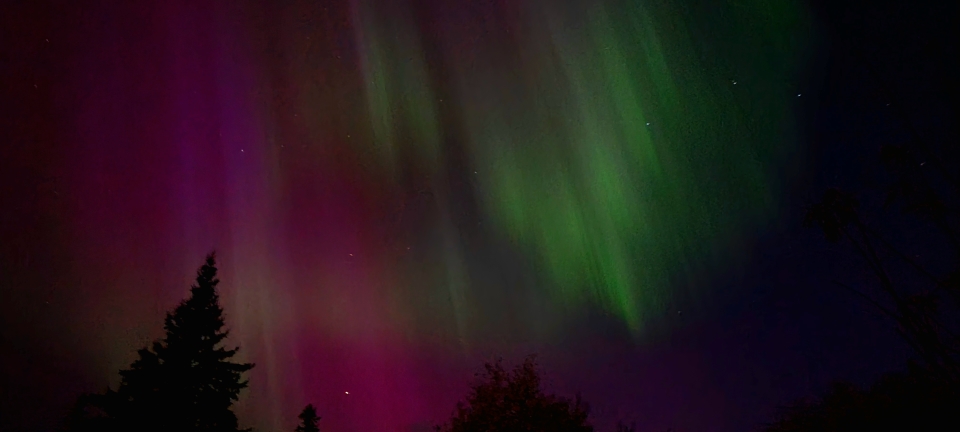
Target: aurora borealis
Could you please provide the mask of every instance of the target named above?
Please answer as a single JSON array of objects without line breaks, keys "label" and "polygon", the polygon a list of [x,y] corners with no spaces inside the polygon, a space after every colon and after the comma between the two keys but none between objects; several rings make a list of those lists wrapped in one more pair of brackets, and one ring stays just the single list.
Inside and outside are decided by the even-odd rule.
[{"label": "aurora borealis", "polygon": [[[466,183],[476,202],[477,217],[489,221],[483,232],[507,238],[523,255],[530,256],[542,294],[567,304],[591,302],[615,314],[639,333],[645,319],[669,297],[671,277],[699,266],[701,255],[725,246],[717,233],[734,232],[763,217],[775,193],[769,177],[783,150],[769,143],[783,141],[778,133],[788,115],[791,65],[797,61],[798,6],[787,2],[739,4],[724,11],[743,28],[725,30],[747,47],[740,54],[715,42],[697,43],[687,27],[701,25],[708,12],[666,2],[557,4],[546,2],[438,7],[418,25],[400,3],[382,9],[360,1],[351,11],[360,30],[359,47],[371,134],[362,139],[393,179],[412,171],[425,180],[441,211],[441,226],[449,226],[450,184]],[[447,287],[455,311],[466,309],[463,244],[445,229]],[[734,92],[739,69],[749,71],[751,89]],[[765,98],[753,98],[760,87],[776,91]],[[749,63],[736,55],[764,53]],[[430,69],[447,79],[430,81]],[[703,51],[723,53],[705,57]]]},{"label": "aurora borealis", "polygon": [[43,221],[60,253],[27,259],[55,262],[57,290],[29,294],[59,310],[57,324],[70,330],[50,341],[73,346],[89,388],[106,386],[133,357],[135,348],[158,336],[163,313],[183,297],[204,254],[215,248],[222,263],[222,290],[228,322],[246,358],[257,364],[240,407],[241,423],[263,430],[285,430],[304,401],[316,403],[330,431],[391,431],[440,420],[453,406],[478,358],[566,346],[570,332],[588,315],[607,316],[638,344],[672,329],[662,320],[680,299],[711,299],[706,278],[739,265],[753,238],[774,215],[784,174],[796,149],[789,134],[808,32],[805,7],[795,0],[668,1],[525,1],[355,0],[335,2],[287,1],[86,3],[51,13],[32,35],[66,79],[38,79],[32,91],[48,96],[56,127],[36,132],[57,144],[36,168]]}]

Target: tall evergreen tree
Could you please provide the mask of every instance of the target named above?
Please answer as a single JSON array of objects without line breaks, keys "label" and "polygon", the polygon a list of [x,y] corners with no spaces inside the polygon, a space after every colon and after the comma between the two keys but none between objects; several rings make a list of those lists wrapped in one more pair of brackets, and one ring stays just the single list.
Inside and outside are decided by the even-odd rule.
[{"label": "tall evergreen tree", "polygon": [[[223,311],[219,304],[217,271],[214,254],[210,253],[199,270],[189,298],[183,301],[171,312],[166,315],[164,326],[166,333],[164,338],[138,351],[138,358],[129,369],[121,371],[121,384],[116,392],[110,391],[90,401],[96,401],[97,412],[101,413],[99,423],[109,430],[132,431],[237,432],[238,428],[237,418],[231,409],[241,390],[247,386],[247,381],[242,379],[242,374],[252,368],[253,364],[232,362],[239,348],[227,349],[222,345],[229,332],[224,329]],[[75,429],[90,429],[80,426]]]},{"label": "tall evergreen tree", "polygon": [[296,427],[295,432],[319,432],[318,422],[320,419],[315,408],[312,404],[308,404],[302,411],[298,417],[302,422]]}]

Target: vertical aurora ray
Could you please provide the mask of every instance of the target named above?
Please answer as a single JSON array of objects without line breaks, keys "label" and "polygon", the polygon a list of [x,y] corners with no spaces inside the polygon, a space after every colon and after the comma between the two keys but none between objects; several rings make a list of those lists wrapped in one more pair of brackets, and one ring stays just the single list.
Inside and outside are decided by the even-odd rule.
[{"label": "vertical aurora ray", "polygon": [[[746,236],[769,216],[778,192],[775,173],[788,146],[782,136],[789,114],[802,11],[793,0],[688,1],[446,1],[436,0],[320,2],[282,2],[168,2],[151,7],[120,9],[77,55],[84,68],[75,88],[94,94],[77,104],[76,160],[70,176],[77,261],[90,307],[76,321],[87,323],[109,316],[96,338],[109,341],[110,365],[97,364],[104,377],[123,365],[161,319],[163,310],[183,296],[198,260],[213,246],[220,252],[228,319],[245,354],[257,364],[241,411],[246,424],[269,430],[289,429],[301,401],[322,407],[329,430],[396,430],[448,414],[449,402],[460,396],[460,372],[474,369],[476,352],[508,351],[515,341],[560,341],[581,312],[599,309],[618,318],[639,338],[679,287],[697,282],[697,274],[729,263]],[[432,385],[437,370],[455,371],[457,382],[437,391]],[[123,18],[137,25],[141,39],[127,38]]]},{"label": "vertical aurora ray", "polygon": [[[752,129],[751,124],[779,124],[787,115],[788,76],[758,76],[753,85],[781,84],[780,105],[747,112],[722,84],[730,84],[713,59],[702,56],[704,44],[694,44],[686,28],[696,13],[675,3],[653,1],[637,3],[599,2],[562,7],[548,3],[528,3],[518,27],[524,30],[515,57],[493,55],[462,69],[459,90],[472,153],[480,171],[485,208],[500,226],[539,257],[540,266],[552,277],[547,288],[574,304],[587,298],[621,316],[636,331],[645,317],[669,296],[669,281],[687,266],[700,264],[704,255],[726,247],[718,240],[737,236],[746,221],[762,219],[773,202],[769,176],[770,147],[780,140],[777,131]],[[779,1],[774,5],[733,4],[731,8],[756,8],[759,20],[800,13],[789,1]],[[760,48],[795,31],[796,27],[764,26],[765,36],[753,42]],[[790,64],[795,53],[783,48],[764,60]],[[519,71],[517,81],[502,78],[504,71]]]},{"label": "vertical aurora ray", "polygon": [[469,314],[465,292],[469,286],[469,276],[466,272],[461,242],[452,216],[451,191],[444,175],[446,154],[441,148],[441,140],[444,133],[439,122],[441,118],[438,105],[442,101],[434,90],[420,37],[407,2],[400,1],[387,3],[364,0],[355,0],[351,2],[367,106],[367,114],[373,134],[370,140],[389,171],[402,183],[407,183],[416,178],[421,178],[426,189],[436,202],[436,214],[441,240],[437,250],[442,260],[444,290],[455,320],[456,333],[463,344]]},{"label": "vertical aurora ray", "polygon": [[437,103],[417,32],[402,1],[380,4],[367,0],[352,0],[352,6],[358,47],[373,144],[391,168],[397,168],[404,158],[413,158],[428,169],[436,169],[439,162],[440,130]]}]

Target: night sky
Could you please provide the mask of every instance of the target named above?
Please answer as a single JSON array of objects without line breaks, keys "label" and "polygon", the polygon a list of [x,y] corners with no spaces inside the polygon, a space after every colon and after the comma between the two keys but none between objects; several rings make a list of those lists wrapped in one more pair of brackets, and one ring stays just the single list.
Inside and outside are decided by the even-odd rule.
[{"label": "night sky", "polygon": [[226,319],[243,358],[257,363],[237,408],[241,423],[261,431],[292,430],[303,404],[315,403],[326,431],[423,431],[448,417],[483,361],[501,356],[511,363],[537,352],[550,389],[566,394],[582,391],[600,430],[610,430],[617,420],[636,421],[641,430],[748,431],[771,419],[778,406],[823,390],[836,378],[867,384],[880,373],[901,367],[910,354],[881,316],[830,283],[836,279],[860,284],[865,275],[850,252],[801,227],[803,209],[834,184],[867,196],[877,191],[876,151],[881,144],[905,141],[909,124],[934,143],[957,143],[955,37],[957,7],[939,3],[772,0],[596,0],[92,1],[7,1],[0,10],[0,431],[50,431],[79,393],[114,386],[139,347],[160,336],[163,314],[187,294],[191,278],[207,252],[218,251]]}]

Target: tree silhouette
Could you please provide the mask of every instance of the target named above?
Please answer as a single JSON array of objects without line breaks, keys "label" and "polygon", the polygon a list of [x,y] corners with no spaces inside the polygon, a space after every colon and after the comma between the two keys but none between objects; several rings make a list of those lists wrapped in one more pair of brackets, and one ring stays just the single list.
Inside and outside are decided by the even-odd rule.
[{"label": "tree silhouette", "polygon": [[958,422],[956,407],[960,405],[960,398],[955,388],[913,367],[909,372],[887,375],[870,388],[862,389],[847,383],[836,383],[823,398],[802,400],[783,410],[776,421],[766,427],[766,432],[788,432],[866,430],[901,430],[922,431],[957,430]]},{"label": "tree silhouette", "polygon": [[545,394],[541,387],[541,380],[533,357],[529,357],[511,372],[507,372],[500,361],[485,364],[485,373],[477,375],[480,379],[473,387],[466,401],[458,403],[453,417],[449,423],[435,428],[439,432],[593,432],[593,427],[588,424],[589,408],[581,399],[579,395],[573,400]]},{"label": "tree silhouette", "polygon": [[[861,297],[895,323],[900,334],[918,355],[919,362],[912,363],[908,373],[887,376],[866,391],[847,384],[838,384],[821,399],[799,401],[783,412],[778,420],[767,428],[768,432],[889,429],[894,430],[957,430],[956,406],[960,406],[960,290],[960,261],[944,273],[938,274],[921,261],[921,255],[907,253],[869,223],[852,195],[837,189],[828,189],[821,201],[809,208],[804,221],[807,226],[820,228],[828,241],[835,243],[843,241],[850,245],[875,278],[864,290],[839,282],[835,283]],[[918,218],[923,225],[936,229],[939,238],[954,254],[954,261],[960,254],[960,243],[954,226],[959,217],[956,207],[950,205],[950,182],[933,180],[936,176],[924,169],[925,163],[915,152],[903,146],[883,146],[879,158],[893,179],[885,191],[884,209],[899,208],[901,214]]]},{"label": "tree silhouette", "polygon": [[222,345],[229,332],[224,329],[223,311],[219,304],[217,271],[214,256],[211,252],[197,274],[196,283],[191,287],[190,296],[165,317],[165,337],[138,351],[139,358],[127,369],[120,372],[122,379],[117,391],[108,390],[104,395],[90,395],[81,398],[71,417],[71,427],[75,430],[158,431],[234,432],[238,430],[237,418],[231,409],[241,390],[248,385],[241,375],[252,368],[252,364],[231,362],[231,358],[237,354],[238,348],[226,349]]},{"label": "tree silhouette", "polygon": [[[830,242],[843,242],[851,246],[872,277],[857,284],[835,283],[865,300],[893,321],[902,337],[917,352],[917,361],[911,364],[908,372],[885,377],[872,387],[861,389],[845,384],[838,384],[822,398],[802,401],[787,409],[768,431],[893,430],[957,430],[956,407],[960,405],[960,249],[960,179],[957,175],[955,155],[949,140],[940,143],[928,142],[928,136],[920,134],[872,63],[864,63],[886,100],[893,100],[894,112],[910,140],[880,146],[878,160],[888,175],[880,208],[864,209],[852,195],[834,188],[826,191],[821,201],[808,209],[804,224],[819,228]],[[900,232],[881,232],[870,217],[890,218],[899,222],[914,222],[909,225],[895,225]],[[869,50],[854,50],[858,57]]]},{"label": "tree silhouette", "polygon": [[[804,219],[805,226],[820,228],[829,242],[845,241],[850,244],[879,282],[875,293],[866,292],[841,283],[837,284],[865,299],[897,324],[898,331],[917,353],[929,373],[960,385],[960,258],[960,236],[956,227],[960,217],[960,210],[956,205],[958,189],[954,187],[949,175],[941,170],[930,170],[927,161],[938,161],[936,155],[903,145],[885,145],[880,148],[879,161],[890,176],[890,183],[885,187],[883,209],[899,208],[901,214],[917,218],[918,226],[934,228],[940,241],[952,250],[954,265],[946,270],[930,270],[935,266],[922,262],[920,254],[905,252],[879,230],[869,224],[852,195],[835,188],[827,190],[822,200],[809,208]],[[897,273],[898,279],[890,276],[899,268],[906,270]],[[922,255],[942,255],[943,251],[929,251],[934,253]]]},{"label": "tree silhouette", "polygon": [[109,389],[103,394],[84,394],[79,397],[68,416],[65,430],[73,432],[118,432],[122,430],[115,416],[121,411],[120,401],[115,392]]},{"label": "tree silhouette", "polygon": [[307,404],[298,417],[302,422],[296,427],[295,432],[319,432],[318,421],[322,418],[317,415],[315,407],[311,404]]}]

